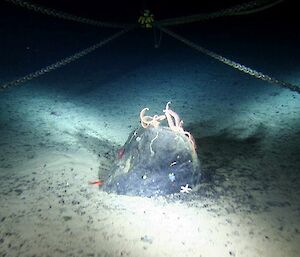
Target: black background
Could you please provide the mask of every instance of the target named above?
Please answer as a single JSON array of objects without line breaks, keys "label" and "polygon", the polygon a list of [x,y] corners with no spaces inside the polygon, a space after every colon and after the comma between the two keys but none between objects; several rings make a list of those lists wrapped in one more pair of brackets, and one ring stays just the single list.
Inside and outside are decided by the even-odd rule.
[{"label": "black background", "polygon": [[[29,2],[77,15],[105,21],[132,22],[136,22],[143,9],[150,9],[157,20],[201,13],[212,12],[222,10],[222,9],[245,3],[252,1],[250,0],[181,0],[177,1],[151,0],[134,0],[124,1],[109,0],[105,1],[85,0],[81,1],[67,0],[34,0]],[[285,0],[285,1],[267,10],[251,15],[251,18],[276,20],[282,23],[299,21],[297,11],[299,10],[297,6],[297,1]]]}]

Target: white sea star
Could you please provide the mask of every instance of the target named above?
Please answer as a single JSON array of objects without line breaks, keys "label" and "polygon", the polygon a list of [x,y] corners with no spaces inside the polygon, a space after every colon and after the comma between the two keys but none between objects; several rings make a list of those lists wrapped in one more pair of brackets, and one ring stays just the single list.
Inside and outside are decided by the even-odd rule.
[{"label": "white sea star", "polygon": [[189,184],[184,185],[186,186],[181,186],[180,194],[181,193],[188,193],[193,189],[189,187]]}]

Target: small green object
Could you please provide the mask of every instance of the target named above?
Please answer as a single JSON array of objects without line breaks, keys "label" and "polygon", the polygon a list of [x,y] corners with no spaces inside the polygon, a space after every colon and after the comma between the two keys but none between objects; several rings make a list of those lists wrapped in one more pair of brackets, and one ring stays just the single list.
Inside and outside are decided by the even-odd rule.
[{"label": "small green object", "polygon": [[154,20],[154,15],[149,11],[151,10],[144,10],[143,15],[140,16],[138,20],[138,22],[142,27],[147,28],[152,28]]}]

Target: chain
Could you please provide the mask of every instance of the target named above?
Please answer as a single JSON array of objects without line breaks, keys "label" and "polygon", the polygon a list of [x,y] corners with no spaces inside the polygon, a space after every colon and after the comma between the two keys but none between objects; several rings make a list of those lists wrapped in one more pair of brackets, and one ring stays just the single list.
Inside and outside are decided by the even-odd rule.
[{"label": "chain", "polygon": [[269,4],[264,5],[260,7],[255,8],[243,11],[238,12],[236,13],[231,14],[233,15],[248,15],[254,13],[260,12],[270,8],[286,0],[277,0],[277,1],[269,3]]},{"label": "chain", "polygon": [[117,28],[123,28],[130,27],[133,25],[131,24],[123,24],[108,22],[102,22],[74,15],[60,11],[51,8],[47,8],[36,4],[31,3],[21,0],[4,0],[18,6],[25,8],[29,10],[33,10],[33,11],[51,16],[68,20],[74,21],[91,25],[96,26],[106,27]]},{"label": "chain", "polygon": [[228,59],[209,50],[194,43],[167,29],[160,26],[156,25],[160,30],[180,41],[194,49],[207,55],[217,60],[234,68],[250,75],[254,77],[268,82],[285,88],[289,89],[298,93],[300,93],[300,87],[296,85],[276,79],[262,73],[250,68],[233,61]]},{"label": "chain", "polygon": [[52,71],[56,69],[72,62],[90,53],[100,47],[101,47],[116,38],[122,35],[131,29],[132,28],[127,28],[118,32],[98,43],[91,46],[87,48],[82,51],[78,52],[73,55],[63,59],[57,62],[30,74],[2,85],[0,85],[0,92],[4,90],[21,84],[31,80],[40,76],[44,74]]},{"label": "chain", "polygon": [[[155,23],[156,28],[157,27],[162,31],[189,46],[215,59],[252,76],[257,78],[300,93],[300,87],[287,82],[281,81],[250,68],[228,59],[196,44],[161,26],[162,25],[166,26],[193,22],[201,20],[205,20],[223,16],[247,14],[245,13],[263,9],[262,5],[267,4],[271,0],[263,0],[259,1],[254,1],[228,8],[221,11],[208,14],[202,14],[165,20]],[[37,71],[29,74],[23,77],[0,86],[0,91],[1,91],[26,82],[74,61],[84,56],[123,34],[136,26],[135,25],[125,24],[110,23],[97,21],[81,17],[58,11],[50,8],[46,8],[38,5],[29,3],[21,0],[4,0],[14,4],[37,12],[56,17],[79,22],[97,26],[120,28],[125,28],[125,29],[98,43],[84,50]],[[278,0],[270,4],[265,8],[268,8],[285,0]]]},{"label": "chain", "polygon": [[[271,1],[275,2],[273,1],[275,0],[261,0],[259,1],[253,1],[232,7],[228,8],[215,12],[210,13],[206,13],[195,15],[187,16],[176,18],[167,19],[156,22],[156,24],[164,26],[169,26],[182,24],[191,23],[199,21],[207,20],[220,17],[226,16],[246,14],[246,10],[247,11],[251,9],[253,13],[257,8],[259,12],[262,7],[260,6],[267,4]],[[266,8],[270,8],[271,7],[275,5],[273,4],[269,4]],[[275,4],[277,4],[285,0],[278,0]]]}]

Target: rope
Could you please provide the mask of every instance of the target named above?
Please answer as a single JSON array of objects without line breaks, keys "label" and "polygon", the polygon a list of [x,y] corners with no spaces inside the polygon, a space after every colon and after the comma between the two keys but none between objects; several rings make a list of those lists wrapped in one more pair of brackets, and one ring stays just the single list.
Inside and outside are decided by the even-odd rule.
[{"label": "rope", "polygon": [[40,13],[59,18],[67,20],[75,21],[81,23],[87,24],[95,26],[105,27],[116,28],[121,28],[132,27],[132,24],[123,24],[108,22],[101,22],[99,21],[86,18],[77,16],[50,8],[43,7],[43,6],[31,3],[21,0],[4,0],[6,1],[13,4],[26,9],[36,11],[34,12]]},{"label": "rope", "polygon": [[[270,4],[267,4],[271,1],[269,0],[262,0],[258,1],[253,1],[232,7],[221,10],[216,12],[199,14],[197,15],[186,16],[182,17],[167,19],[156,22],[156,24],[161,25],[165,27],[168,26],[184,24],[196,22],[226,16],[238,15],[247,14],[247,11],[251,12],[255,12],[255,10],[260,11],[260,9],[265,8],[263,9],[269,8],[284,1],[285,0],[279,0],[274,3]],[[273,1],[275,0],[270,0]],[[262,6],[265,5],[267,6]]]},{"label": "rope", "polygon": [[296,85],[276,79],[262,73],[250,68],[233,61],[226,58],[211,51],[192,42],[169,30],[169,29],[156,25],[159,29],[169,35],[194,49],[207,55],[217,60],[234,68],[250,75],[254,77],[281,87],[289,89],[298,93],[300,93],[300,87]]},{"label": "rope", "polygon": [[0,85],[0,92],[10,88],[24,83],[40,76],[44,74],[52,71],[57,69],[78,59],[92,52],[98,48],[117,38],[130,30],[130,28],[126,28],[101,41],[98,43],[91,46],[87,48],[82,51],[78,52],[73,55],[68,57],[48,66],[37,71],[29,74],[25,76],[7,83],[2,85]]}]

